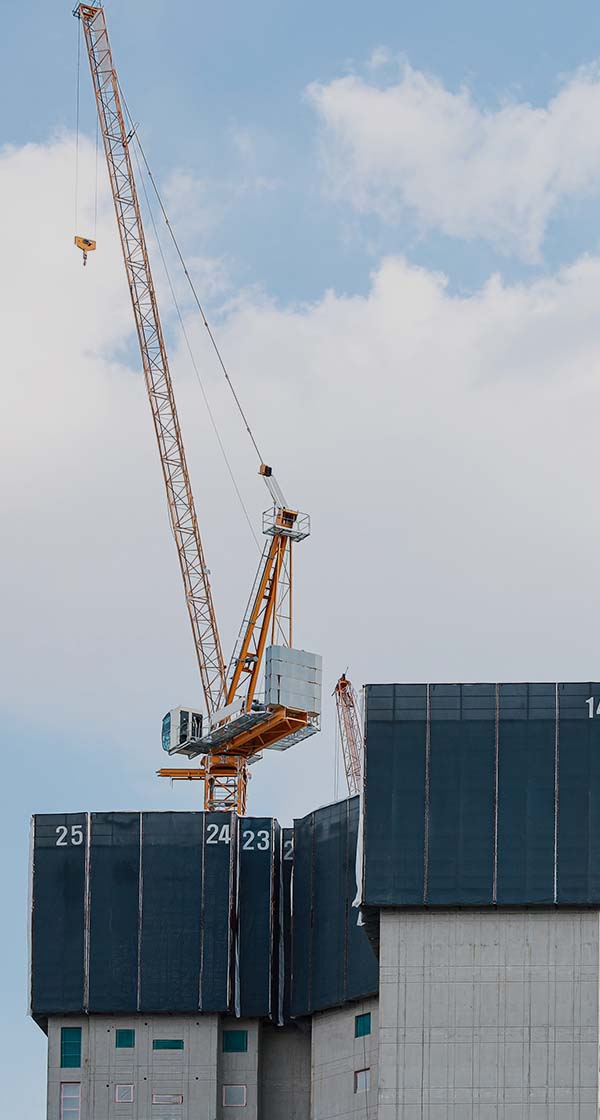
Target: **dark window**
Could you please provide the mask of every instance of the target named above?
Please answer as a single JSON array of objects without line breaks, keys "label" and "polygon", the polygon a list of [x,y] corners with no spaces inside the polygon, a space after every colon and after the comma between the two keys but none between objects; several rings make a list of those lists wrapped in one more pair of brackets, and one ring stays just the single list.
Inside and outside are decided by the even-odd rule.
[{"label": "dark window", "polygon": [[355,1037],[358,1038],[370,1035],[371,1031],[371,1012],[365,1013],[355,1016]]},{"label": "dark window", "polygon": [[81,1065],[81,1048],[82,1030],[80,1027],[72,1028],[65,1027],[61,1029],[61,1068],[79,1068]]},{"label": "dark window", "polygon": [[162,733],[161,737],[162,741],[162,748],[164,751],[168,751],[171,744],[170,740],[171,734],[171,716],[168,712],[164,717],[162,723]]},{"label": "dark window", "polygon": [[153,1039],[153,1050],[184,1050],[184,1041],[181,1039]]},{"label": "dark window", "polygon": [[247,1052],[248,1046],[248,1034],[247,1030],[236,1030],[232,1029],[223,1031],[222,1042],[222,1048],[224,1053],[232,1053]]},{"label": "dark window", "polygon": [[135,1045],[135,1029],[116,1029],[115,1042],[116,1048],[133,1048]]},{"label": "dark window", "polygon": [[180,714],[179,733],[179,744],[183,743],[188,740],[189,726],[189,717],[190,713],[186,710],[182,710]]}]

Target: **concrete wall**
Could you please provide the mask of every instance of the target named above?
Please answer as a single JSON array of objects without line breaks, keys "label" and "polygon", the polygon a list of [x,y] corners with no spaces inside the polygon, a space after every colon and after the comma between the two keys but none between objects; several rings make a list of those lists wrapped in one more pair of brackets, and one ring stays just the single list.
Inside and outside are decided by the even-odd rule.
[{"label": "concrete wall", "polygon": [[[150,1016],[114,1018],[101,1016],[58,1018],[50,1019],[48,1031],[48,1120],[60,1120],[60,1082],[80,1082],[82,1086],[82,1120],[145,1120],[152,1115],[152,1120],[214,1120],[217,1115],[217,1067],[218,1015],[207,1015],[202,1017]],[[62,1027],[82,1026],[82,1069],[60,1069],[60,1040]],[[118,1028],[135,1028],[134,1049],[116,1049],[114,1032]],[[134,1104],[115,1103],[116,1084],[134,1084]],[[184,1039],[184,1050],[153,1050],[152,1041],[156,1038]],[[183,1095],[183,1105],[152,1105],[152,1093],[170,1093]]]},{"label": "concrete wall", "polygon": [[[378,1008],[376,999],[369,999],[334,1010],[314,1014],[312,1025],[312,1103],[311,1120],[346,1120],[353,1117],[362,1120],[377,1120],[378,1048]],[[371,1034],[360,1038],[355,1038],[355,1017],[364,1012],[371,1012]],[[355,1072],[367,1068],[370,1072],[370,1088],[367,1093],[355,1092]]]},{"label": "concrete wall", "polygon": [[310,1120],[311,1084],[311,1029],[308,1023],[302,1026],[276,1027],[265,1023],[261,1028],[259,1068],[259,1120]]},{"label": "concrete wall", "polygon": [[[218,1109],[216,1114],[219,1120],[234,1120],[242,1115],[244,1120],[258,1120],[258,1082],[259,1024],[258,1020],[232,1019],[224,1019],[221,1023],[218,1051]],[[246,1030],[248,1035],[247,1051],[238,1053],[224,1053],[222,1045],[222,1031],[228,1029]],[[224,1085],[246,1085],[246,1108],[234,1107],[225,1107],[223,1101],[223,1089]]]},{"label": "concrete wall", "polygon": [[[222,1018],[216,1015],[196,1016],[155,1016],[113,1017],[96,1015],[87,1017],[55,1017],[48,1022],[48,1120],[60,1120],[60,1083],[81,1084],[81,1120],[183,1120],[306,1120],[310,1120],[311,1076],[310,1026],[279,1028],[253,1020]],[[80,1027],[82,1031],[81,1068],[60,1068],[61,1027]],[[224,1053],[222,1042],[223,1029],[247,1030],[247,1051]],[[246,1107],[225,1107],[223,1088],[227,1085],[246,1086]],[[116,1048],[116,1030],[121,1028],[135,1029],[135,1048],[129,1049]],[[184,1050],[153,1050],[153,1039],[183,1039]],[[134,1085],[134,1103],[116,1103],[116,1085]],[[152,1093],[183,1095],[182,1104],[152,1104]]]},{"label": "concrete wall", "polygon": [[412,913],[387,911],[381,917],[380,998],[380,1087],[378,1120],[598,1120],[599,916],[597,912],[450,912]]}]

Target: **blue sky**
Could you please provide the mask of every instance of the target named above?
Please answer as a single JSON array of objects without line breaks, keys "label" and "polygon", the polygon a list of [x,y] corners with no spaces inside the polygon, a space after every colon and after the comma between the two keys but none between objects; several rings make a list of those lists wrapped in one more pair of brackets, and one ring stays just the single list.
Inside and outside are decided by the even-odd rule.
[{"label": "blue sky", "polygon": [[[597,656],[597,421],[599,398],[600,11],[590,3],[430,3],[174,4],[132,1],[106,6],[115,58],[147,152],[253,424],[290,497],[313,514],[313,532],[297,566],[299,644],[325,653],[326,691],[347,666],[353,679],[590,679]],[[157,782],[159,717],[170,705],[197,697],[198,686],[132,331],[132,321],[102,167],[97,252],[84,273],[72,247],[77,24],[67,6],[35,2],[6,11],[0,53],[6,95],[0,99],[1,307],[6,405],[0,431],[0,499],[6,532],[0,610],[3,619],[4,843],[0,1049],[6,1077],[21,1084],[12,1120],[37,1120],[43,1114],[45,1039],[25,1017],[28,825],[31,812],[120,808],[186,808],[197,804],[197,791],[172,789]],[[156,264],[175,382],[226,649],[230,649],[253,573],[255,550],[227,481]],[[324,732],[295,757],[269,759],[254,770],[251,810],[289,820],[334,796],[333,719],[328,708]],[[209,395],[256,525],[265,503],[252,459],[201,332],[181,288],[188,325]],[[94,118],[88,73],[82,64],[81,213],[88,213],[94,177]]]},{"label": "blue sky", "polygon": [[[241,132],[252,137],[260,174],[281,184],[276,190],[244,195],[243,205],[232,205],[209,239],[212,250],[234,258],[244,283],[259,283],[281,298],[315,299],[330,285],[342,290],[365,291],[371,256],[355,237],[343,236],[352,214],[323,203],[308,154],[315,144],[315,116],[302,92],[311,83],[362,70],[373,50],[383,45],[393,57],[405,56],[413,67],[435,74],[452,90],[467,82],[482,106],[492,108],[507,94],[538,106],[554,94],[561,76],[595,60],[600,29],[600,15],[592,4],[508,3],[496,8],[476,3],[407,5],[343,3],[194,5],[152,2],[140,9],[135,2],[109,7],[111,33],[124,88],[141,126],[153,167],[161,175],[183,165],[215,193],[246,174],[234,137]],[[20,96],[4,100],[0,115],[4,141],[44,140],[58,128],[73,127],[76,21],[67,19],[60,5],[51,4],[55,22],[48,22],[48,4],[40,2],[10,12],[10,26],[0,46],[0,60],[8,82],[13,72]],[[397,250],[413,244],[413,256],[434,268],[451,260],[466,284],[479,283],[494,261],[481,245],[450,245],[433,234],[418,240],[409,225],[382,233],[375,222],[369,233],[379,248]],[[552,235],[550,258],[558,261],[562,248],[580,246],[586,216],[577,206],[562,218],[562,233]],[[89,83],[83,72],[82,125],[93,128]]]}]

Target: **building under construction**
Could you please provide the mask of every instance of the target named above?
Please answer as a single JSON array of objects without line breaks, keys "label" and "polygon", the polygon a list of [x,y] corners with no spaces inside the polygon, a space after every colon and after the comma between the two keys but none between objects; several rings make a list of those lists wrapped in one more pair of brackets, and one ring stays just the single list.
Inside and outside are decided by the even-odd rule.
[{"label": "building under construction", "polygon": [[[85,42],[146,384],[204,697],[204,710],[173,708],[162,723],[162,745],[177,765],[160,770],[164,777],[197,781],[204,790],[204,812],[85,813],[34,817],[32,843],[30,1011],[48,1037],[48,1120],[348,1120],[597,1120],[599,1104],[600,928],[600,684],[371,685],[366,688],[363,723],[345,676],[335,690],[350,799],[320,808],[283,830],[275,820],[247,815],[247,769],[266,750],[286,750],[319,730],[322,659],[293,646],[293,548],[310,533],[309,518],[288,502],[262,456],[210,330],[211,341],[259,460],[272,506],[264,515],[265,548],[229,665],[224,660],[204,549],[196,515],[133,171],[132,148],[148,173],[148,162],[120,91],[102,8],[80,3],[75,10]],[[85,263],[96,242],[76,234]],[[183,267],[205,325],[209,327],[189,274]],[[185,264],[169,221],[166,225],[181,263]],[[161,216],[167,217],[152,176]]]},{"label": "building under construction", "polygon": [[317,810],[285,830],[270,819],[199,813],[117,813],[35,817],[33,843],[31,1012],[49,1036],[48,1120],[154,1117],[158,1120],[213,1120],[240,1115],[257,1120],[331,1120],[348,1116],[379,1120],[480,1117],[597,1120],[599,1092],[600,889],[600,682],[576,684],[374,685],[366,689],[365,794]]}]

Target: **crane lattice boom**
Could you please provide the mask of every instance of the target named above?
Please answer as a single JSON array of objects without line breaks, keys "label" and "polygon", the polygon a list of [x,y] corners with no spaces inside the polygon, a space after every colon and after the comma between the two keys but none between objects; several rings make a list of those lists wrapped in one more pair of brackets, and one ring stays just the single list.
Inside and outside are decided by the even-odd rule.
[{"label": "crane lattice boom", "polygon": [[113,62],[103,9],[82,4],[76,9],[83,26],[126,271],[132,302],[146,382],[167,495],[169,512],[184,583],[186,599],[208,715],[217,708],[225,690],[225,669],[208,572],[197,520],[158,307],[152,276],[129,148],[131,137],[125,125],[117,75]]},{"label": "crane lattice boom", "polygon": [[[75,12],[83,26],[125,266],[131,296],[147,388],[167,494],[170,517],[179,558],[208,717],[209,732],[168,747],[170,753],[183,753],[192,758],[203,755],[202,766],[194,769],[161,769],[158,774],[169,778],[204,781],[204,806],[207,811],[228,810],[245,814],[249,762],[265,748],[285,749],[318,729],[319,701],[310,686],[316,678],[310,675],[308,693],[291,697],[298,706],[290,707],[278,698],[262,705],[255,695],[266,645],[292,646],[292,542],[304,539],[310,532],[309,517],[288,507],[268,465],[262,463],[260,469],[276,507],[265,514],[263,528],[268,541],[231,664],[228,686],[207,567],[198,525],[150,265],[129,148],[134,133],[126,128],[118,79],[112,57],[103,8],[80,3]],[[96,243],[76,237],[75,243],[86,252]]]},{"label": "crane lattice boom", "polygon": [[336,702],[339,731],[349,794],[352,796],[360,792],[362,777],[362,748],[363,738],[361,730],[356,692],[350,682],[343,673],[336,685],[334,693]]}]

